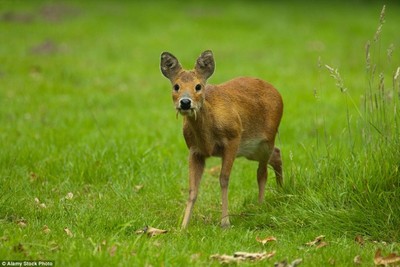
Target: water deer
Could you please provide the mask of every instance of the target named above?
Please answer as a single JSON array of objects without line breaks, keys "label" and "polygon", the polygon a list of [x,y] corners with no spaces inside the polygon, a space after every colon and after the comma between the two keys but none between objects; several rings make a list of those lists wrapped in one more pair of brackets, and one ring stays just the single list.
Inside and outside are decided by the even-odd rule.
[{"label": "water deer", "polygon": [[270,84],[260,79],[245,77],[239,77],[218,85],[207,84],[207,79],[214,73],[215,63],[212,51],[207,50],[202,53],[197,60],[193,70],[187,70],[183,69],[177,58],[169,52],[162,52],[160,66],[162,74],[169,79],[172,85],[172,98],[177,114],[183,115],[183,133],[186,144],[189,150],[189,195],[181,228],[187,228],[198,193],[200,181],[205,167],[205,159],[212,156],[222,157],[222,164],[219,178],[222,194],[222,212],[221,227],[228,227],[230,223],[228,213],[228,186],[231,170],[236,157],[243,157],[258,162],[257,176],[258,186],[258,200],[262,203],[267,177],[267,165],[270,164],[273,168],[276,176],[277,184],[281,186],[283,182],[282,169],[282,163],[280,151],[275,145],[275,139],[283,112],[283,103],[280,93]]}]

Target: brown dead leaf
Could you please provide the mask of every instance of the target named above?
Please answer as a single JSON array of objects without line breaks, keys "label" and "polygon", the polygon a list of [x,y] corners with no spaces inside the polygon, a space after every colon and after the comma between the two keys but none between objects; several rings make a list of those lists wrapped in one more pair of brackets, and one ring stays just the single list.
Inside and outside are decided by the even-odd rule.
[{"label": "brown dead leaf", "polygon": [[51,55],[57,53],[59,50],[59,45],[57,45],[54,41],[50,40],[45,40],[31,47],[29,50],[30,53],[36,55]]},{"label": "brown dead leaf", "polygon": [[302,259],[300,258],[298,259],[296,259],[290,263],[287,262],[287,260],[284,260],[280,262],[276,262],[274,263],[274,267],[296,267],[302,263]]},{"label": "brown dead leaf", "polygon": [[65,197],[65,199],[70,200],[72,200],[74,196],[75,195],[71,192],[67,193],[67,195]]},{"label": "brown dead leaf", "polygon": [[312,241],[308,242],[304,245],[310,246],[314,246],[320,243],[325,237],[324,235],[321,235],[317,237]]},{"label": "brown dead leaf", "polygon": [[269,236],[271,237],[267,237],[262,239],[258,237],[256,237],[256,241],[262,244],[263,245],[264,245],[269,242],[277,241],[277,239],[273,236]]},{"label": "brown dead leaf", "polygon": [[328,245],[328,243],[324,241],[320,242],[316,247],[318,249],[324,247]]},{"label": "brown dead leaf", "polygon": [[17,222],[17,225],[22,228],[28,227],[27,226],[27,222],[23,220],[21,220]]},{"label": "brown dead leaf", "polygon": [[28,255],[26,247],[21,243],[16,244],[18,245],[13,246],[13,251],[15,252],[24,254],[26,257],[27,253]]},{"label": "brown dead leaf", "polygon": [[42,229],[43,233],[48,234],[51,232],[51,231],[47,225],[44,225]]},{"label": "brown dead leaf", "polygon": [[190,260],[193,262],[197,261],[201,256],[201,253],[194,253],[196,254],[192,254],[190,257]]},{"label": "brown dead leaf", "polygon": [[164,230],[155,228],[150,226],[146,226],[142,229],[138,229],[140,230],[135,231],[135,234],[146,234],[150,237],[156,236],[157,235],[164,234],[168,232],[168,230]]},{"label": "brown dead leaf", "polygon": [[29,175],[29,180],[31,183],[36,181],[36,179],[37,181],[39,177],[38,176],[36,173],[31,172]]},{"label": "brown dead leaf", "polygon": [[221,264],[228,264],[242,261],[244,259],[239,258],[235,258],[234,256],[224,254],[222,255],[218,254],[214,254],[209,257],[212,259],[218,260]]},{"label": "brown dead leaf", "polygon": [[293,260],[292,263],[287,267],[296,267],[302,263],[302,259],[300,258]]},{"label": "brown dead leaf", "polygon": [[45,203],[41,203],[41,202],[36,196],[34,199],[35,204],[39,207],[43,209],[46,209],[47,207]]},{"label": "brown dead leaf", "polygon": [[115,245],[111,246],[108,250],[108,252],[111,257],[115,256],[117,250],[117,246]]},{"label": "brown dead leaf", "polygon": [[69,228],[65,227],[64,230],[64,231],[69,237],[73,237],[73,234]]},{"label": "brown dead leaf", "polygon": [[261,260],[270,258],[275,255],[275,251],[273,251],[269,253],[264,252],[262,253],[256,253],[240,252],[236,252],[234,253],[234,257],[237,257],[252,260]]},{"label": "brown dead leaf", "polygon": [[138,192],[144,188],[144,185],[135,185],[134,187],[134,191],[137,193]]},{"label": "brown dead leaf", "polygon": [[353,262],[355,265],[361,265],[362,263],[362,259],[360,255],[358,255],[354,257]]},{"label": "brown dead leaf", "polygon": [[[28,257],[29,254],[26,246],[21,243],[18,243],[18,245],[14,245],[13,247],[13,251],[17,253],[21,253],[22,254],[26,257]],[[4,267],[4,264],[3,265]]]},{"label": "brown dead leaf", "polygon": [[381,253],[381,249],[380,248],[376,251],[375,255],[374,260],[375,265],[379,265],[378,266],[382,265],[386,266],[400,262],[400,256],[394,253],[390,253],[388,256],[384,257],[383,257]]},{"label": "brown dead leaf", "polygon": [[49,244],[49,250],[52,251],[58,251],[60,248],[58,244],[54,241],[51,241]]},{"label": "brown dead leaf", "polygon": [[250,261],[260,261],[266,259],[268,259],[274,256],[276,252],[274,251],[267,253],[268,252],[257,253],[239,252],[235,252],[233,256],[224,254],[223,255],[217,254],[211,255],[210,258],[218,260],[221,263],[227,263],[225,264],[233,263],[237,263],[243,261],[249,260]]},{"label": "brown dead leaf", "polygon": [[357,235],[355,238],[355,242],[359,244],[360,246],[364,246],[365,242],[364,238],[360,235]]}]

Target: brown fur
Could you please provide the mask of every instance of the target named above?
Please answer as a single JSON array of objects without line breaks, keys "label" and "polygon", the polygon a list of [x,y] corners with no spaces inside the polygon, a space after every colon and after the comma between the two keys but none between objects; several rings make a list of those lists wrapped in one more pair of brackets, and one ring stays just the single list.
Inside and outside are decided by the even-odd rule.
[{"label": "brown fur", "polygon": [[[172,98],[178,112],[184,116],[183,133],[189,152],[189,197],[182,225],[183,229],[187,227],[198,192],[199,184],[204,170],[206,158],[213,156],[222,157],[222,164],[220,178],[220,182],[222,193],[222,216],[221,225],[225,227],[230,225],[228,214],[228,186],[231,169],[236,157],[243,156],[250,160],[258,161],[257,179],[259,188],[259,202],[263,201],[265,185],[267,178],[267,163],[272,166],[276,175],[277,183],[281,186],[283,181],[282,170],[282,163],[279,149],[274,146],[275,138],[282,117],[283,107],[281,95],[273,86],[263,80],[246,77],[239,77],[219,85],[206,85],[207,80],[213,73],[215,66],[214,59],[211,51],[204,51],[197,61],[194,70],[188,71],[183,69],[178,61],[172,54],[165,52],[161,55],[161,71],[171,82],[173,86]],[[183,108],[181,102],[184,98],[190,100],[190,108]],[[200,91],[195,89],[201,85]]]}]

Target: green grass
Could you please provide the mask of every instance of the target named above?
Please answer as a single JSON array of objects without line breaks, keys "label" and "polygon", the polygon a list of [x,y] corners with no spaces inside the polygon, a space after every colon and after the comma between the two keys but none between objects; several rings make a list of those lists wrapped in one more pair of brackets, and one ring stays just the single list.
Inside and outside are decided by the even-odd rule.
[{"label": "green grass", "polygon": [[[236,1],[191,3],[152,1],[137,3],[126,1],[71,1],[60,3],[56,1],[1,1],[0,7],[0,260],[54,259],[56,266],[188,266],[220,265],[209,257],[213,254],[232,254],[236,251],[260,252],[276,250],[276,255],[260,265],[272,266],[275,261],[303,259],[302,266],[352,266],[354,257],[360,255],[365,266],[372,266],[375,250],[382,248],[384,254],[400,251],[400,160],[399,79],[392,80],[399,63],[400,36],[398,32],[400,5],[387,3],[382,33],[374,42],[382,4],[373,2],[323,3]],[[178,57],[186,68],[191,68],[199,53],[207,49],[213,50],[218,68],[209,83],[219,83],[240,75],[261,77],[274,84],[284,97],[285,109],[277,144],[283,152],[285,180],[284,189],[277,189],[272,171],[267,186],[265,204],[257,205],[256,163],[240,159],[236,160],[231,177],[229,198],[232,229],[220,230],[220,191],[218,178],[206,172],[201,184],[200,193],[188,231],[181,231],[180,226],[187,196],[187,152],[181,132],[181,119],[176,120],[171,101],[169,83],[159,72],[160,52],[169,51]],[[150,238],[134,233],[146,225],[168,230],[167,234]],[[347,91],[340,91],[325,64],[338,69]],[[319,249],[303,245],[322,234],[329,245]],[[275,236],[278,241],[264,246],[256,242],[256,237]],[[370,55],[371,69],[367,71],[365,44],[371,42]],[[207,168],[220,164],[219,159],[209,159]],[[365,245],[361,246],[353,240],[359,235],[365,239]],[[390,43],[394,45],[393,55],[386,56]],[[72,238],[65,233],[64,227],[72,230]],[[48,226],[50,233],[43,233],[44,224]],[[380,82],[379,73],[383,73],[384,83]],[[66,197],[69,192],[73,193],[72,200]]]}]

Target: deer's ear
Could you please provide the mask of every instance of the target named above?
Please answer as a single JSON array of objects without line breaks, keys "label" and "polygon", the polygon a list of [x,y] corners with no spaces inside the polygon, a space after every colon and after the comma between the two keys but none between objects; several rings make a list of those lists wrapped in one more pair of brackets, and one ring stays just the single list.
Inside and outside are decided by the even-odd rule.
[{"label": "deer's ear", "polygon": [[181,70],[182,68],[178,60],[175,56],[168,52],[163,52],[161,55],[161,60],[160,65],[161,71],[165,77],[166,77],[172,81]]},{"label": "deer's ear", "polygon": [[208,79],[213,73],[215,68],[215,64],[213,55],[212,51],[208,50],[205,50],[200,56],[197,60],[196,62],[195,69],[196,73],[202,78],[204,79]]}]

